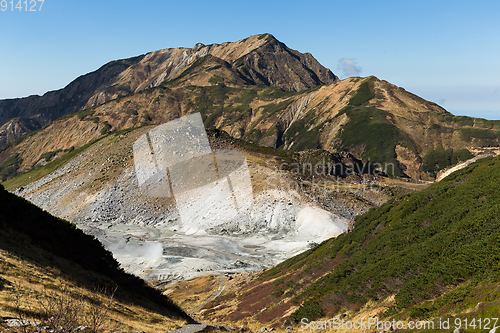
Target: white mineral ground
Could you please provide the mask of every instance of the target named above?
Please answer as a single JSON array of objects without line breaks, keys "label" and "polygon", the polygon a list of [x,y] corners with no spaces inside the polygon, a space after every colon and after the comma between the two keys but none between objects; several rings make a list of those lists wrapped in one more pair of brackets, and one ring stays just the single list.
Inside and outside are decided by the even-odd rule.
[{"label": "white mineral ground", "polygon": [[235,216],[233,211],[222,205],[209,206],[214,193],[198,193],[199,197],[208,200],[205,204],[198,202],[182,220],[177,206],[154,200],[141,193],[134,170],[130,162],[117,176],[106,181],[102,187],[95,190],[96,179],[101,176],[102,168],[106,166],[106,161],[100,161],[94,151],[88,151],[45,179],[16,192],[52,214],[70,221],[86,232],[95,235],[111,251],[125,270],[149,280],[170,280],[185,279],[216,272],[247,272],[259,270],[276,264],[346,230],[347,224],[346,212],[333,213],[322,209],[308,197],[303,194],[266,185],[265,180],[272,171],[260,165],[248,163],[252,177],[251,207],[242,210]]}]

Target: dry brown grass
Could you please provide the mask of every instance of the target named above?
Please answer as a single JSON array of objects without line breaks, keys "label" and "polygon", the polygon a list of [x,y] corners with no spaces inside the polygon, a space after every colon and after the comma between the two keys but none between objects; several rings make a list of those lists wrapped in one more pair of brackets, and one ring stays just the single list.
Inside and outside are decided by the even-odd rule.
[{"label": "dry brown grass", "polygon": [[180,281],[170,285],[163,291],[164,295],[168,296],[172,299],[187,312],[196,308],[208,299],[212,295],[217,292],[219,285],[219,275],[207,275],[186,281]]},{"label": "dry brown grass", "polygon": [[[3,250],[0,250],[0,276],[6,281],[0,293],[0,317],[7,318],[19,318],[21,313],[25,319],[38,319],[44,312],[44,297],[49,295],[56,296],[65,296],[70,301],[76,303],[80,300],[85,300],[89,303],[96,304],[104,304],[109,303],[109,295],[98,293],[78,285],[74,282],[67,279],[65,272],[51,267],[43,267],[22,259]],[[111,324],[119,326],[122,331],[129,332],[142,330],[149,332],[163,332],[184,326],[185,321],[166,317],[131,303],[114,300],[110,308],[109,317]],[[106,277],[100,277],[103,281]]]}]

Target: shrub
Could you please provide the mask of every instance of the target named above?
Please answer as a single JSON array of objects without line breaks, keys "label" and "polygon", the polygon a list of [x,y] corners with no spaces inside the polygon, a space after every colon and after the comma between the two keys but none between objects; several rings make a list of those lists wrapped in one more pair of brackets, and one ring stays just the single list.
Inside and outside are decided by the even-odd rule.
[{"label": "shrub", "polygon": [[83,120],[88,116],[90,116],[94,114],[95,113],[95,109],[93,108],[85,110],[84,110],[77,113],[78,118],[82,121]]},{"label": "shrub", "polygon": [[428,151],[423,159],[422,170],[426,172],[430,173],[434,175],[438,171],[462,161],[463,162],[475,156],[465,148],[455,151],[451,148],[445,149],[442,147],[438,147]]},{"label": "shrub", "polygon": [[354,93],[349,102],[349,105],[354,106],[362,106],[375,97],[375,91],[373,82],[371,80],[367,80],[361,84],[356,92]]},{"label": "shrub", "polygon": [[111,128],[111,125],[106,121],[105,121],[102,123],[103,127],[101,129],[100,133],[103,135],[107,134],[107,132],[108,134]]},{"label": "shrub", "polygon": [[19,155],[19,153],[16,153],[10,156],[0,164],[0,173],[2,176],[2,181],[6,180],[8,177],[12,177],[16,175],[18,169],[22,162],[22,160]]},{"label": "shrub", "polygon": [[224,82],[224,79],[222,77],[216,75],[212,76],[209,80],[209,83],[216,84],[220,84]]},{"label": "shrub", "polygon": [[301,305],[299,309],[294,312],[290,318],[292,320],[296,322],[300,322],[302,318],[306,318],[310,321],[314,320],[321,317],[323,314],[323,310],[319,302],[315,301],[308,300]]},{"label": "shrub", "polygon": [[474,138],[482,140],[493,140],[498,138],[498,133],[494,132],[490,130],[473,128],[463,128],[461,129],[460,130],[460,135],[461,139],[467,142],[471,142],[473,138]]}]

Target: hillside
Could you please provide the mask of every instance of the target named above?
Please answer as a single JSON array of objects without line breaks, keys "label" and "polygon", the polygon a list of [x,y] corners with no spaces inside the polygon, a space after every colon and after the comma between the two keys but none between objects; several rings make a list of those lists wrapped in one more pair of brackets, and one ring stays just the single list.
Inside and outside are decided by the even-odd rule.
[{"label": "hillside", "polygon": [[[310,248],[311,244],[337,234],[356,215],[381,204],[393,196],[423,188],[427,184],[404,182],[392,184],[394,180],[381,176],[356,173],[369,169],[349,153],[333,154],[321,150],[297,153],[261,147],[236,139],[219,130],[208,130],[209,143],[215,151],[226,150],[241,152],[246,157],[253,204],[250,216],[244,215],[235,218],[228,215],[224,207],[215,206],[207,213],[202,205],[190,209],[193,217],[183,220],[178,209],[178,203],[171,198],[152,198],[142,191],[138,183],[134,168],[133,145],[144,133],[156,126],[146,126],[139,128],[110,134],[28,173],[20,175],[4,183],[7,188],[38,206],[56,216],[72,222],[85,232],[96,236],[115,256],[127,271],[146,279],[163,281],[185,279],[213,272],[245,272],[263,269]],[[330,173],[319,174],[303,171],[298,174],[286,164],[337,165],[338,169],[332,168]],[[209,225],[207,219],[217,219],[216,227]],[[346,174],[349,166],[353,169],[352,175]],[[318,228],[306,227],[309,223]],[[199,212],[203,218],[195,218]]]},{"label": "hillside", "polygon": [[61,116],[100,105],[117,98],[140,92],[176,78],[183,73],[199,59],[206,56],[215,57],[225,64],[231,65],[238,79],[252,85],[264,85],[282,88],[287,91],[297,91],[323,84],[331,83],[337,79],[333,73],[319,64],[309,53],[303,54],[289,48],[269,34],[250,36],[242,41],[219,44],[205,45],[199,43],[191,48],[168,48],[128,59],[116,60],[104,65],[96,71],[81,76],[62,89],[48,92],[41,96],[32,96],[16,99],[0,100],[0,148],[32,130],[42,128]]},{"label": "hillside", "polygon": [[[483,160],[454,173],[420,192],[396,198],[356,218],[354,229],[267,270],[242,287],[234,289],[213,302],[204,311],[205,317],[222,322],[252,323],[256,326],[279,327],[286,318],[299,323],[303,317],[311,320],[335,318],[341,314],[347,314],[346,320],[358,320],[363,317],[378,318],[386,320],[434,320],[437,324],[440,318],[451,318],[452,328],[455,322],[470,318],[495,318],[500,312],[500,227],[500,193],[498,183],[489,181],[500,177],[500,157]],[[488,329],[493,328],[491,321]]]},{"label": "hillside", "polygon": [[114,100],[102,105],[60,118],[45,128],[31,133],[0,150],[0,173],[4,179],[39,166],[70,151],[93,141],[109,133],[140,126],[163,123],[187,114],[201,112],[207,128],[215,127],[229,133],[234,137],[263,146],[297,151],[320,148],[334,153],[344,151],[352,152],[357,158],[378,163],[380,168],[387,172],[416,179],[430,179],[441,169],[472,157],[472,153],[485,147],[497,146],[500,141],[500,122],[474,118],[454,116],[435,104],[424,100],[398,87],[374,77],[364,78],[351,78],[300,92],[287,92],[275,87],[249,85],[237,75],[233,67],[212,56],[207,56],[200,59],[178,77],[155,88]]},{"label": "hillside", "polygon": [[79,297],[83,297],[94,304],[106,304],[106,291],[110,292],[117,288],[109,316],[112,321],[119,322],[126,331],[148,328],[155,331],[178,327],[190,319],[182,310],[169,299],[161,295],[142,280],[123,271],[110,253],[93,237],[85,234],[70,223],[54,217],[23,199],[7,192],[0,185],[0,318],[18,318],[21,314],[27,318],[40,320],[45,310],[42,305],[44,301],[43,294],[48,298],[56,294],[60,297],[67,297],[66,301],[77,302]]}]

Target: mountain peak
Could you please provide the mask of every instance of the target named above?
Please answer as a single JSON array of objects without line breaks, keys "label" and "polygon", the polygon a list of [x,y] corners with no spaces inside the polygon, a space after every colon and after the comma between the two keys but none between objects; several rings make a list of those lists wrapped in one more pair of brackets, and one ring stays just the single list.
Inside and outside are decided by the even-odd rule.
[{"label": "mountain peak", "polygon": [[[18,116],[24,124],[34,123],[33,119],[42,126],[46,126],[59,117],[69,113],[76,112],[103,104],[111,100],[156,87],[164,83],[178,78],[195,65],[197,60],[208,55],[218,58],[229,65],[236,76],[240,77],[248,84],[264,85],[278,87],[287,91],[298,91],[333,82],[338,79],[330,70],[324,67],[311,55],[292,50],[269,33],[265,33],[248,37],[239,41],[207,45],[198,42],[191,48],[172,48],[155,51],[137,57],[109,62],[97,70],[79,77],[62,89],[49,92],[41,96],[32,96],[28,98],[5,100],[0,100],[0,127]],[[17,132],[0,131],[0,147],[18,138],[28,131],[22,125]]]}]

